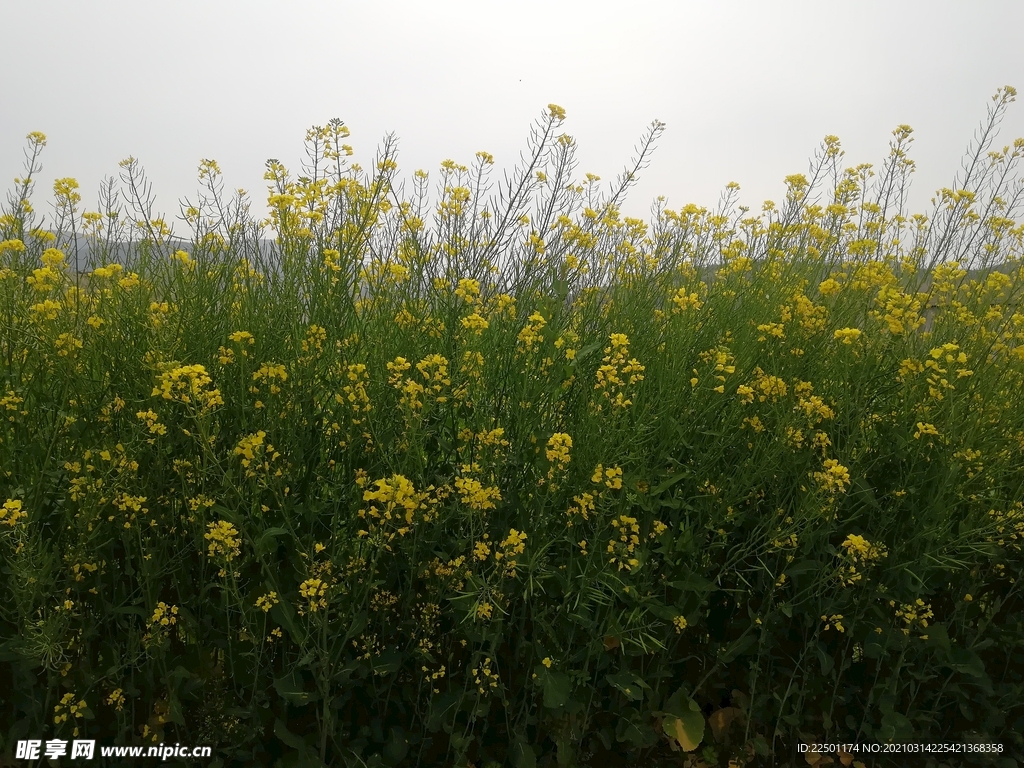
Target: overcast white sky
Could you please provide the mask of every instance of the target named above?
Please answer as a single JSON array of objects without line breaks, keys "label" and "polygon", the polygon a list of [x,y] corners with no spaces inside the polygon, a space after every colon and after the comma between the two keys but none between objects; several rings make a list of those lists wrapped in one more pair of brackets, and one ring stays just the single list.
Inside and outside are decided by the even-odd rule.
[{"label": "overcast white sky", "polygon": [[22,171],[26,133],[40,130],[48,136],[34,198],[37,212],[51,214],[53,179],[68,176],[79,180],[85,209],[97,208],[97,187],[129,154],[138,158],[153,184],[157,212],[175,220],[181,197],[196,198],[198,164],[204,157],[219,161],[227,190],[248,189],[256,215],[265,216],[264,161],[274,156],[299,176],[305,130],[339,116],[350,128],[355,161],[369,168],[385,133],[397,133],[399,178],[409,180],[417,167],[430,171],[433,201],[439,163],[447,157],[469,166],[480,149],[495,155],[494,183],[518,163],[532,125],[551,102],[568,111],[562,129],[578,141],[577,179],[592,171],[610,185],[628,162],[649,123],[658,118],[667,127],[622,212],[649,220],[652,201],[661,194],[673,210],[691,202],[713,208],[727,182],[740,183],[740,202],[758,212],[764,199],[783,200],[785,175],[803,172],[825,134],[838,135],[846,152],[844,167],[867,161],[881,168],[894,127],[905,122],[916,130],[909,156],[918,163],[910,196],[910,212],[927,212],[934,190],[950,184],[997,88],[1011,84],[1022,91],[1003,121],[994,149],[1024,135],[1024,63],[1019,42],[1024,20],[1021,0],[813,2],[806,0],[691,2],[681,0],[488,2],[484,0],[353,2],[349,0],[110,2],[0,0],[0,177],[6,194]]}]

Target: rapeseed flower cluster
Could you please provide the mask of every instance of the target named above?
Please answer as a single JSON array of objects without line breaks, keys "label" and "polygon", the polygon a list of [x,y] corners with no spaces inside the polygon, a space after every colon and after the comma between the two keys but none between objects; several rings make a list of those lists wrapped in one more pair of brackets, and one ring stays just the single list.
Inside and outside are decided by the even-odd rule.
[{"label": "rapeseed flower cluster", "polygon": [[5,525],[12,528],[18,524],[19,520],[27,517],[27,513],[22,509],[23,505],[21,500],[17,500],[8,499],[4,503],[2,508],[0,508],[0,525]]},{"label": "rapeseed flower cluster", "polygon": [[331,586],[329,582],[321,578],[308,578],[299,585],[299,592],[302,597],[306,599],[306,605],[298,608],[299,615],[304,615],[307,610],[311,613],[315,613],[320,610],[327,609],[327,593]]},{"label": "rapeseed flower cluster", "polygon": [[211,409],[224,403],[219,389],[206,389],[212,384],[212,380],[203,365],[191,365],[173,367],[160,375],[158,385],[152,389],[152,396],[189,404],[194,403],[205,409]]},{"label": "rapeseed flower cluster", "polygon": [[484,540],[475,542],[473,555],[475,559],[482,562],[487,560],[491,553],[491,548],[486,540],[489,539],[489,534],[484,533]]},{"label": "rapeseed flower cluster", "polygon": [[779,377],[765,373],[759,366],[754,369],[754,378],[752,385],[757,398],[760,402],[764,402],[768,400],[775,402],[779,399],[784,397],[788,394],[789,388],[785,381]]},{"label": "rapeseed flower cluster", "polygon": [[989,510],[988,515],[993,526],[990,540],[1002,547],[1008,547],[1020,552],[1024,543],[1024,502],[1014,501],[1008,510]]},{"label": "rapeseed flower cluster", "polygon": [[425,381],[423,391],[431,394],[438,403],[444,403],[449,399],[441,394],[445,387],[449,387],[451,383],[448,371],[448,361],[443,355],[433,354],[426,357],[416,364],[416,368]]},{"label": "rapeseed flower cluster", "polygon": [[535,351],[539,344],[543,343],[544,339],[542,331],[547,321],[540,312],[536,311],[529,316],[527,323],[518,335],[518,341],[522,348],[528,353]]},{"label": "rapeseed flower cluster", "polygon": [[392,551],[390,545],[396,536],[403,537],[410,532],[419,512],[422,520],[426,521],[430,519],[428,500],[435,489],[432,485],[422,492],[417,492],[413,484],[403,475],[396,474],[388,478],[375,481],[376,490],[364,490],[363,500],[377,502],[359,510],[356,515],[368,524],[366,528],[357,532],[357,537],[368,537],[373,542],[383,545],[388,552]]},{"label": "rapeseed flower cluster", "polygon": [[821,615],[821,620],[825,623],[824,630],[827,631],[833,629],[841,633],[845,633],[845,628],[842,622],[844,616],[841,614],[834,614],[830,616],[826,615]]},{"label": "rapeseed flower cluster", "polygon": [[124,267],[119,264],[109,264],[105,266],[98,266],[89,273],[90,278],[94,280],[111,280],[115,278],[124,271]]},{"label": "rapeseed flower cluster", "polygon": [[126,699],[124,695],[124,691],[120,688],[115,688],[110,693],[105,700],[107,704],[114,707],[116,711],[122,711]]},{"label": "rapeseed flower cluster", "polygon": [[812,475],[822,490],[829,494],[845,493],[851,483],[849,470],[835,459],[825,459],[822,471],[813,472]]},{"label": "rapeseed flower cluster", "polygon": [[602,464],[598,464],[596,467],[591,479],[591,483],[598,484],[602,483],[609,489],[617,490],[622,488],[622,469],[617,466],[605,469]]},{"label": "rapeseed flower cluster", "polygon": [[816,304],[800,290],[793,297],[793,314],[796,318],[800,328],[806,335],[812,335],[820,332],[825,328],[827,321],[827,308]]},{"label": "rapeseed flower cluster", "polygon": [[[252,381],[257,382],[269,381],[269,390],[271,394],[279,394],[282,390],[281,386],[276,382],[284,383],[288,378],[288,373],[285,365],[281,364],[267,363],[263,363],[260,368],[252,373]],[[253,385],[248,390],[253,394],[260,394],[259,386]]]},{"label": "rapeseed flower cluster", "polygon": [[369,379],[369,375],[366,365],[361,363],[347,365],[345,376],[348,382],[342,388],[342,392],[334,396],[337,404],[344,405],[352,411],[352,426],[362,425],[365,419],[357,417],[360,413],[365,414],[370,412],[372,408],[366,387]]},{"label": "rapeseed flower cluster", "polygon": [[526,532],[520,532],[514,529],[510,529],[509,534],[504,541],[501,542],[501,550],[494,553],[495,560],[499,562],[503,560],[504,576],[511,577],[515,576],[518,563],[515,557],[524,553],[527,536]]},{"label": "rapeseed flower cluster", "polygon": [[157,605],[148,623],[148,630],[143,639],[144,644],[159,643],[168,637],[173,627],[177,626],[179,609],[177,605],[169,605],[161,601]]},{"label": "rapeseed flower cluster", "polygon": [[[912,629],[916,628],[922,630],[928,628],[929,620],[935,616],[930,605],[925,603],[923,599],[919,598],[912,603],[905,604],[890,600],[888,605],[895,609],[895,617],[903,622],[904,626],[900,628],[904,635],[909,635]],[[927,640],[928,634],[923,634],[920,639]]]},{"label": "rapeseed flower cluster", "polygon": [[835,339],[846,345],[850,345],[862,337],[862,330],[855,328],[844,328],[834,331],[834,337]]},{"label": "rapeseed flower cluster", "polygon": [[[70,716],[72,722],[78,719],[84,718],[88,713],[88,708],[85,700],[81,699],[76,702],[76,695],[72,692],[67,692],[61,698],[54,708],[54,713],[53,722],[57,725],[68,722]],[[73,732],[75,736],[79,735],[79,729],[77,724]]]},{"label": "rapeseed flower cluster", "polygon": [[[251,346],[255,344],[255,339],[252,334],[247,331],[236,331],[228,335],[228,339],[235,344],[239,345],[239,350],[242,356],[248,358],[249,352],[245,345]],[[226,347],[222,345],[218,349],[218,355],[217,359],[220,364],[226,366],[236,362],[234,347]]]},{"label": "rapeseed flower cluster", "polygon": [[[613,410],[624,409],[632,404],[632,400],[627,398],[623,390],[627,385],[633,385],[643,380],[645,367],[634,358],[628,359],[629,338],[624,334],[614,332],[610,337],[610,345],[604,348],[603,365],[599,367],[596,373],[597,380],[593,389],[600,390],[603,397],[609,401]],[[603,411],[603,406],[599,401],[595,407],[598,412]]]},{"label": "rapeseed flower cluster", "polygon": [[841,545],[850,563],[847,567],[839,569],[843,586],[850,586],[862,580],[863,575],[857,568],[871,565],[888,556],[885,545],[878,543],[872,543],[858,534],[849,534]]},{"label": "rapeseed flower cluster", "polygon": [[487,656],[480,665],[470,670],[477,688],[478,693],[482,695],[496,689],[499,683],[499,676],[491,668],[492,660]]},{"label": "rapeseed flower cluster", "polygon": [[635,552],[640,543],[638,519],[622,513],[618,518],[612,520],[611,524],[619,533],[618,539],[608,540],[607,553],[612,556],[609,559],[610,564],[617,566],[618,570],[632,571],[640,565],[639,561],[635,556]]},{"label": "rapeseed flower cluster", "polygon": [[[240,546],[241,542],[240,534],[233,524],[225,520],[221,520],[207,524],[208,531],[203,537],[209,542],[207,553],[210,558],[221,559],[230,563],[241,554]],[[220,575],[224,575],[223,569]]]},{"label": "rapeseed flower cluster", "polygon": [[[270,442],[264,444],[267,434],[263,429],[257,432],[243,437],[233,450],[233,455],[242,456],[241,463],[247,478],[255,478],[258,470],[270,471],[270,461],[275,461],[281,456]],[[279,476],[283,473],[278,469],[275,476]],[[262,459],[262,464],[258,463]]]},{"label": "rapeseed flower cluster", "polygon": [[573,444],[571,436],[565,433],[554,433],[547,442],[546,449],[546,456],[550,465],[547,475],[547,480],[552,480],[556,474],[564,473],[571,461],[570,451]]},{"label": "rapeseed flower cluster", "polygon": [[276,591],[271,591],[258,597],[254,605],[265,613],[268,613],[274,605],[276,605],[280,602]]},{"label": "rapeseed flower cluster", "polygon": [[[478,479],[462,476],[455,479],[455,487],[461,496],[461,501],[471,509],[478,511],[483,511],[496,508],[495,502],[502,501],[500,490],[497,486],[484,486]],[[462,470],[464,474],[474,470],[479,470],[478,465],[463,465]]]},{"label": "rapeseed flower cluster", "polygon": [[573,496],[574,505],[570,505],[566,513],[568,517],[567,527],[571,529],[574,525],[573,518],[578,515],[585,521],[590,519],[590,514],[594,512],[595,508],[595,496],[588,492],[583,492],[582,494]]},{"label": "rapeseed flower cluster", "polygon": [[471,305],[475,305],[480,303],[481,289],[479,281],[471,278],[462,278],[459,281],[454,293],[455,295]]},{"label": "rapeseed flower cluster", "polygon": [[[158,435],[166,435],[167,429],[165,425],[159,422],[159,415],[151,409],[136,412],[137,418],[145,422],[148,430],[151,434]],[[148,444],[153,444],[156,439],[150,439]]]},{"label": "rapeseed flower cluster", "polygon": [[686,288],[680,288],[672,298],[671,301],[675,305],[672,310],[673,314],[679,314],[691,309],[698,310],[704,305],[696,292],[687,292]]}]

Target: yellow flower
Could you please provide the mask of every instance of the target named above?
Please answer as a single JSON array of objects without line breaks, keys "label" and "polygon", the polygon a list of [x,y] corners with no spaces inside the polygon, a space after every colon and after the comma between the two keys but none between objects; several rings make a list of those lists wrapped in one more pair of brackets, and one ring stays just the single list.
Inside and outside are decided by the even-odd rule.
[{"label": "yellow flower", "polygon": [[173,400],[188,404],[194,400],[205,408],[211,408],[224,403],[219,391],[215,389],[204,389],[213,383],[204,366],[197,365],[177,366],[161,374],[159,383],[152,391],[152,396],[160,396],[168,400]]},{"label": "yellow flower", "polygon": [[829,459],[824,461],[824,471],[812,473],[815,480],[818,482],[822,489],[830,493],[845,492],[851,483],[850,475],[848,469],[842,465],[835,459]]},{"label": "yellow flower", "polygon": [[114,706],[117,711],[121,711],[125,702],[125,697],[121,688],[115,688],[105,700],[107,704]]},{"label": "yellow flower", "polygon": [[622,469],[616,466],[605,470],[605,484],[608,488],[617,490],[622,488]]},{"label": "yellow flower", "polygon": [[229,562],[240,555],[240,546],[241,540],[238,530],[229,521],[221,520],[220,521],[208,523],[208,533],[203,537],[209,541],[208,554],[211,558],[220,556]]},{"label": "yellow flower", "polygon": [[543,337],[541,331],[547,322],[545,318],[540,313],[535,311],[530,316],[526,325],[520,332],[517,339],[527,352],[531,352],[536,348],[538,344],[543,342]]},{"label": "yellow flower", "polygon": [[829,278],[820,283],[818,289],[820,294],[824,296],[833,296],[841,290],[841,285],[834,278]]},{"label": "yellow flower", "polygon": [[821,617],[822,621],[826,623],[825,630],[828,630],[834,628],[841,633],[845,632],[845,629],[841,621],[844,617],[840,614],[834,614],[830,617],[823,615]]},{"label": "yellow flower", "polygon": [[553,104],[548,104],[549,113],[550,117],[560,121],[566,119],[566,113],[563,107]]},{"label": "yellow flower", "polygon": [[458,286],[455,291],[455,295],[471,303],[480,296],[480,282],[474,279],[463,278],[459,280]]},{"label": "yellow flower", "polygon": [[326,595],[330,585],[328,582],[320,578],[308,578],[300,584],[299,590],[301,596],[307,599],[308,607],[310,612],[316,612],[321,609],[326,609],[327,605]]},{"label": "yellow flower", "polygon": [[553,477],[557,465],[557,471],[564,471],[571,461],[570,450],[573,444],[571,436],[565,433],[554,433],[547,442],[546,455],[547,459],[553,465],[548,474],[549,479]]},{"label": "yellow flower", "polygon": [[27,513],[22,510],[22,501],[7,499],[0,510],[0,524],[6,525],[13,528],[19,520],[27,516]]},{"label": "yellow flower", "polygon": [[687,293],[685,288],[680,288],[675,295],[671,299],[675,306],[672,311],[675,314],[691,309],[699,310],[703,305],[698,296],[698,294],[693,292]]},{"label": "yellow flower", "polygon": [[850,345],[855,341],[859,339],[862,334],[861,329],[851,328],[845,328],[834,331],[833,339],[840,340],[843,344]]},{"label": "yellow flower", "polygon": [[488,321],[475,312],[461,319],[461,323],[464,328],[475,332],[479,332],[485,330],[489,327]]},{"label": "yellow flower", "polygon": [[278,595],[274,590],[257,598],[255,605],[266,613],[270,611],[273,606],[279,603]]},{"label": "yellow flower", "polygon": [[477,479],[458,477],[455,481],[455,486],[462,496],[462,501],[472,509],[480,511],[497,508],[494,501],[501,501],[500,489],[496,487],[484,487]]}]

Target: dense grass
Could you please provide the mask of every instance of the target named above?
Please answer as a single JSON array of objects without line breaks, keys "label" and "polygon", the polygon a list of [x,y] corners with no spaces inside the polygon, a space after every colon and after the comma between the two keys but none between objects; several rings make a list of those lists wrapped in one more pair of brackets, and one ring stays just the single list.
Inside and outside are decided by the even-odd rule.
[{"label": "dense grass", "polygon": [[427,204],[427,174],[417,171],[412,199],[400,199],[390,138],[367,175],[348,163],[341,121],[307,134],[308,167],[296,182],[278,161],[268,161],[270,220],[254,222],[241,195],[225,201],[217,163],[202,161],[200,202],[182,204],[185,244],[153,213],[144,174],[133,158],[122,163],[122,185],[106,184],[99,211],[81,213],[75,181],[58,180],[54,221],[36,222],[29,197],[45,137],[30,134],[28,167],[0,221],[1,495],[0,696],[5,751],[19,738],[97,738],[100,744],[214,744],[218,764],[345,765],[602,765],[624,760],[683,765],[806,764],[797,741],[1001,743],[1003,751],[955,758],[1001,766],[1024,748],[1024,629],[1019,586],[1024,530],[1024,337],[1022,239],[1012,172],[1024,143],[989,153],[996,123],[1015,92],[1003,88],[953,190],[941,190],[931,217],[904,214],[911,129],[900,125],[880,175],[864,164],[841,172],[839,139],[827,136],[809,174],[788,176],[785,204],[748,217],[730,184],[718,209],[656,207],[651,224],[619,215],[618,205],[664,126],[655,122],[609,198],[572,181],[574,145],[554,104],[537,126],[524,167],[485,205],[491,157],[480,152],[472,169],[445,161],[437,206]]}]

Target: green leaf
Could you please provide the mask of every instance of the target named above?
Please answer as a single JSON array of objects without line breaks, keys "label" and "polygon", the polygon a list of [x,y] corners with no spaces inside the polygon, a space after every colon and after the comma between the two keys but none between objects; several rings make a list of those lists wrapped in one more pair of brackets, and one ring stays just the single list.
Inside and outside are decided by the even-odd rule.
[{"label": "green leaf", "polygon": [[674,588],[685,591],[702,592],[709,592],[716,589],[716,585],[699,574],[691,573],[682,578],[668,583]]},{"label": "green leaf", "polygon": [[913,735],[913,726],[910,720],[904,715],[895,711],[886,713],[883,713],[881,720],[882,726],[880,730],[880,734],[885,741],[892,740],[900,741]]},{"label": "green leaf", "polygon": [[535,754],[525,738],[521,736],[517,736],[512,748],[512,757],[514,768],[536,768],[536,758]]},{"label": "green leaf", "polygon": [[[305,644],[306,636],[306,630],[300,625],[296,619],[296,612],[294,607],[288,600],[281,600],[272,607],[270,613],[271,618],[287,630],[293,642],[301,646]],[[216,582],[211,582],[211,585],[216,585]]]},{"label": "green leaf", "polygon": [[950,654],[951,660],[948,665],[954,670],[974,678],[974,683],[985,692],[991,694],[992,690],[991,680],[986,673],[984,663],[979,656],[970,650],[961,648],[954,648]]},{"label": "green leaf", "polygon": [[691,432],[683,427],[676,419],[669,417],[670,423],[675,427],[679,441],[682,445],[684,447],[691,451],[693,450],[693,446],[689,443],[687,439],[691,434]]},{"label": "green leaf", "polygon": [[984,664],[980,658],[970,650],[960,648],[952,649],[949,666],[956,671],[980,678],[985,676],[985,671]]},{"label": "green leaf", "polygon": [[274,686],[280,696],[290,703],[297,705],[304,705],[309,703],[313,698],[311,694],[304,691],[301,677],[296,670],[292,670],[289,674],[282,677],[274,679]]},{"label": "green leaf", "polygon": [[258,555],[267,554],[272,548],[275,542],[276,538],[289,533],[287,529],[279,527],[273,527],[265,530],[255,543],[255,550]]},{"label": "green leaf", "polygon": [[378,656],[376,660],[372,662],[372,667],[375,673],[383,676],[397,672],[401,665],[404,658],[403,653],[399,650],[392,648],[386,650]]},{"label": "green leaf", "polygon": [[869,641],[864,643],[864,654],[865,658],[874,659],[879,659],[885,651],[884,645],[878,642],[873,641]]},{"label": "green leaf", "polygon": [[586,358],[601,348],[601,342],[596,342],[587,345],[577,352],[574,360],[578,361]]},{"label": "green leaf", "polygon": [[754,737],[752,744],[755,753],[763,757],[769,756],[770,748],[763,736],[758,735]]},{"label": "green leaf", "polygon": [[785,569],[785,573],[789,578],[809,572],[820,572],[823,566],[818,561],[812,560],[803,560]]},{"label": "green leaf", "polygon": [[559,672],[552,672],[545,670],[542,683],[544,697],[543,702],[545,707],[553,709],[563,706],[568,702],[572,687],[571,681],[566,674]]},{"label": "green leaf", "polygon": [[685,752],[692,752],[698,747],[703,739],[705,722],[703,716],[700,712],[686,712],[681,717],[669,716],[664,719],[663,724],[664,731],[679,744],[680,748]]},{"label": "green leaf", "polygon": [[835,663],[833,657],[827,653],[822,643],[818,642],[815,647],[819,660],[821,668],[821,674],[827,677],[834,667]]},{"label": "green leaf", "polygon": [[437,732],[442,726],[443,719],[450,709],[456,705],[460,700],[460,695],[452,692],[444,692],[431,700],[430,713],[426,723],[426,727],[429,732]]},{"label": "green leaf", "polygon": [[728,646],[719,659],[720,663],[728,663],[741,655],[757,642],[757,636],[748,630],[745,634],[735,640]]},{"label": "green leaf", "polygon": [[665,480],[649,492],[651,496],[657,496],[664,492],[690,474],[688,470],[673,476]]},{"label": "green leaf", "polygon": [[404,732],[400,727],[395,726],[391,728],[389,733],[390,737],[383,751],[385,759],[390,763],[398,765],[405,758],[409,750],[409,744]]},{"label": "green leaf", "polygon": [[644,687],[648,687],[641,679],[628,670],[621,670],[613,675],[607,675],[606,679],[611,685],[624,694],[632,701],[638,701],[642,699],[643,695],[642,691]]},{"label": "green leaf", "polygon": [[665,733],[675,740],[684,751],[689,752],[695,750],[702,740],[705,726],[705,720],[698,704],[687,695],[685,687],[680,687],[668,698],[663,706],[663,710],[653,713],[663,718],[662,726]]},{"label": "green leaf", "polygon": [[305,742],[302,738],[288,730],[286,724],[279,719],[275,719],[274,732],[278,739],[286,745],[302,752],[306,751],[307,746]]}]

